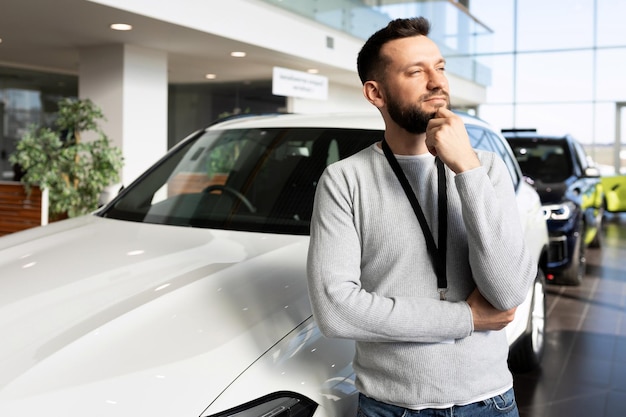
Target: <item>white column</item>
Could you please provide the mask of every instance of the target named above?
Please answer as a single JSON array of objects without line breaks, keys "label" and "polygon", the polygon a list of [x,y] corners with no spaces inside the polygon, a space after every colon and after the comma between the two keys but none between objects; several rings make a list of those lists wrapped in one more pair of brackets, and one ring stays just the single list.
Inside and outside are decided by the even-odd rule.
[{"label": "white column", "polygon": [[129,45],[118,44],[80,49],[79,96],[84,99],[89,98],[102,110],[106,120],[101,122],[101,126],[109,139],[122,149],[125,161],[122,176],[123,185],[127,185],[164,154],[167,149],[167,121],[168,117],[167,94],[168,90],[167,69],[167,57],[166,52]]}]

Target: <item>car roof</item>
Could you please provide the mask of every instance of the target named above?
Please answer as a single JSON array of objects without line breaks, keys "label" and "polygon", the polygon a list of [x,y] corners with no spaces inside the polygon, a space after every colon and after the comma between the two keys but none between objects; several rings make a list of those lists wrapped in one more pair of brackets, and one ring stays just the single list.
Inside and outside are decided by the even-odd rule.
[{"label": "car roof", "polygon": [[[207,130],[246,129],[249,128],[280,128],[291,127],[314,128],[336,128],[349,129],[384,130],[385,126],[382,118],[378,112],[345,113],[300,114],[281,114],[249,115],[241,115],[220,121],[208,127]],[[477,125],[485,127],[489,127],[487,123],[475,117],[459,112],[454,112],[462,118],[465,124]]]},{"label": "car roof", "polygon": [[567,140],[572,138],[568,134],[562,135],[558,135],[542,134],[533,129],[511,130],[503,129],[501,132],[503,136],[507,139],[535,139],[544,141],[548,141]]}]

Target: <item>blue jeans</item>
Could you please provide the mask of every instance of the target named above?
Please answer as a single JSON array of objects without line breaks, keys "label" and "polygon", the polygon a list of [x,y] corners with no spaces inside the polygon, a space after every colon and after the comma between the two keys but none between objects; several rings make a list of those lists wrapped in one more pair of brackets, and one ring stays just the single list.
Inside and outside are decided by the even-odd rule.
[{"label": "blue jeans", "polygon": [[359,402],[357,412],[357,417],[519,417],[513,389],[510,390],[500,395],[481,401],[463,406],[455,406],[445,409],[435,409],[413,410],[403,408],[377,401],[362,394],[359,394]]}]

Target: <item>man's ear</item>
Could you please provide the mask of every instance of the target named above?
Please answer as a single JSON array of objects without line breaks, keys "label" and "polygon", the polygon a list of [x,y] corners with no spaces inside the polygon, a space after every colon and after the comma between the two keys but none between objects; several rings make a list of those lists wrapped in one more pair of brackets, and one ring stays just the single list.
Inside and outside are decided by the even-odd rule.
[{"label": "man's ear", "polygon": [[374,81],[366,81],[363,86],[363,93],[366,99],[372,104],[378,108],[382,108],[385,104],[385,100],[383,92],[378,82]]}]

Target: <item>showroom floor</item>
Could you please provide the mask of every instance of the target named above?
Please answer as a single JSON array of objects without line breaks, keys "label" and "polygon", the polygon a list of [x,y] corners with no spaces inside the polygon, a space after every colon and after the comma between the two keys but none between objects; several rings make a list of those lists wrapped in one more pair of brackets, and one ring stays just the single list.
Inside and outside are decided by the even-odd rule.
[{"label": "showroom floor", "polygon": [[541,370],[526,374],[515,376],[515,388],[521,417],[626,417],[626,216],[616,216],[605,223],[602,249],[589,250],[587,254],[587,275],[580,287],[548,286],[548,317],[545,354]]}]

